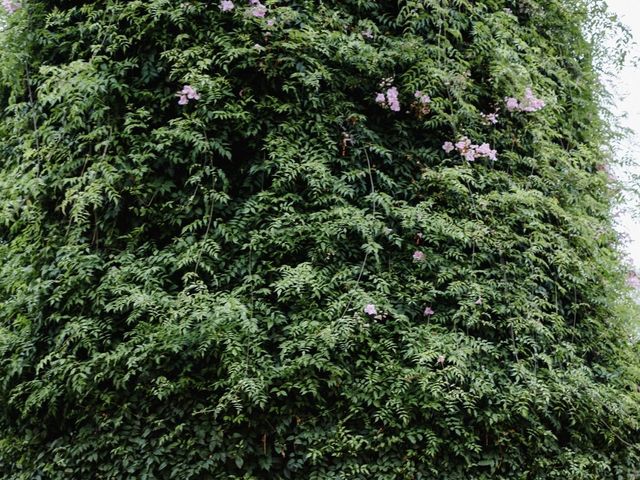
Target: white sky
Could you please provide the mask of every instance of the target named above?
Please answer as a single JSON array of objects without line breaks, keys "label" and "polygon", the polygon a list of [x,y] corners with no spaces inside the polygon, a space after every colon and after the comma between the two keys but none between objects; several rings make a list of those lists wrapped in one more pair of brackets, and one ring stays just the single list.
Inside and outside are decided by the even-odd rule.
[{"label": "white sky", "polygon": [[[631,163],[624,167],[619,167],[614,170],[614,175],[623,181],[629,182],[632,175],[640,175],[640,122],[640,70],[640,66],[632,66],[632,59],[640,57],[640,49],[637,44],[632,46],[627,64],[613,79],[613,91],[619,98],[617,102],[617,114],[626,115],[622,122],[623,125],[635,131],[632,137],[622,144],[615,146],[615,153],[616,157],[627,156]],[[617,214],[618,224],[617,228],[627,239],[626,249],[637,270],[640,266],[640,220],[632,215],[631,209],[638,209],[638,200],[632,199],[627,202],[626,208]],[[619,19],[631,29],[635,43],[640,42],[640,3],[636,0],[607,0],[611,10],[618,15]]]}]

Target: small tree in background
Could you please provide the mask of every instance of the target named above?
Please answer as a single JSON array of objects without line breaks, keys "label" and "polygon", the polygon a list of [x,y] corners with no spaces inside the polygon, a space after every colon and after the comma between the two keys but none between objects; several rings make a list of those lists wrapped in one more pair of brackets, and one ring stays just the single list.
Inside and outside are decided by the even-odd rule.
[{"label": "small tree in background", "polygon": [[7,479],[578,479],[633,478],[640,461],[638,359],[628,341],[634,310],[623,294],[625,277],[611,224],[612,191],[602,166],[611,129],[599,116],[601,88],[582,28],[595,10],[585,3],[561,0],[243,1],[168,0],[122,1],[23,0],[3,3],[8,15],[0,59],[0,429],[0,473]]}]

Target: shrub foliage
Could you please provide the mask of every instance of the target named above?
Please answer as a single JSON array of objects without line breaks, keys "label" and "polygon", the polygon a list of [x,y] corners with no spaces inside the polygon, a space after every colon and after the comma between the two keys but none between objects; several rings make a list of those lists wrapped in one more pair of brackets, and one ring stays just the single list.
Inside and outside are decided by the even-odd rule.
[{"label": "shrub foliage", "polygon": [[630,306],[624,299],[624,276],[609,213],[615,194],[605,169],[610,128],[599,116],[601,88],[593,62],[594,47],[582,32],[595,13],[593,5],[567,0],[234,1],[192,0],[21,1],[8,3],[0,63],[0,472],[10,479],[632,479],[640,462],[638,363],[629,343]]}]

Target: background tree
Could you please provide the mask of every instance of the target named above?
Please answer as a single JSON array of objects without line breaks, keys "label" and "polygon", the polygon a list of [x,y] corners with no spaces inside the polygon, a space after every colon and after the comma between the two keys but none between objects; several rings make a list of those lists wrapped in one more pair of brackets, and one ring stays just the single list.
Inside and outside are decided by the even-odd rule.
[{"label": "background tree", "polygon": [[628,298],[609,210],[615,195],[604,169],[611,130],[599,114],[602,91],[583,29],[597,10],[581,2],[560,0],[242,1],[168,0],[120,1],[25,0],[4,2],[8,24],[1,36],[0,217],[0,472],[10,479],[581,479],[634,478],[640,461],[638,358],[629,342],[634,309]]}]

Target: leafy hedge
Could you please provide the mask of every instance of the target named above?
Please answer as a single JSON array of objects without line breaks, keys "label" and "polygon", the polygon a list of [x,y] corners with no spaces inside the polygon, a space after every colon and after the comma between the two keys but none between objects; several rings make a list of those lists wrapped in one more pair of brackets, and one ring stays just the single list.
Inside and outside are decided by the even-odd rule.
[{"label": "leafy hedge", "polygon": [[4,1],[7,25],[1,36],[0,95],[0,473],[7,479],[633,479],[640,463],[639,361],[628,341],[634,310],[628,301],[609,210],[615,194],[604,170],[610,128],[598,115],[602,90],[593,63],[594,47],[582,32],[601,6],[566,0],[245,1],[170,0]]}]

